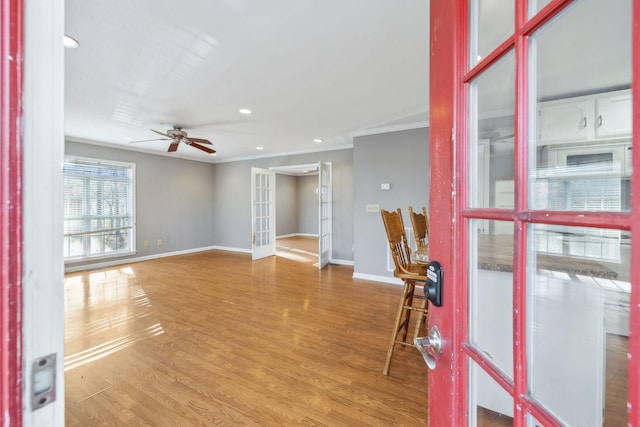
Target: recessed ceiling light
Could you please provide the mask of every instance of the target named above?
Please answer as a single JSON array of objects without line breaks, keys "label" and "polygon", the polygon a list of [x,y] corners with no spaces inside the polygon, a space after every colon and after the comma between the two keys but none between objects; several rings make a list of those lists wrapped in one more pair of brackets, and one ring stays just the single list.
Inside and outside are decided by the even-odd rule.
[{"label": "recessed ceiling light", "polygon": [[258,146],[257,145],[256,150],[262,150],[265,149],[261,146]]},{"label": "recessed ceiling light", "polygon": [[313,140],[313,142],[320,143],[324,142],[323,141],[322,139],[317,138]]},{"label": "recessed ceiling light", "polygon": [[248,115],[252,114],[252,110],[244,108],[240,108],[242,109],[239,109],[239,111],[241,114]]},{"label": "recessed ceiling light", "polygon": [[75,48],[79,47],[79,42],[73,38],[67,35],[64,35],[64,41],[63,43],[65,48]]}]

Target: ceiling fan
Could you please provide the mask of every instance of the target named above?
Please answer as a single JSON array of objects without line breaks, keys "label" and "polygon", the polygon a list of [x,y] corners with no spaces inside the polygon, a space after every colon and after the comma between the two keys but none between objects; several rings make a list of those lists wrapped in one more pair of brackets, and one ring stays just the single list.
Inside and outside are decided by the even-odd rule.
[{"label": "ceiling fan", "polygon": [[172,140],[167,152],[175,152],[178,148],[179,143],[183,142],[188,145],[206,152],[210,154],[214,154],[217,152],[211,148],[207,147],[201,144],[211,145],[212,144],[209,140],[200,138],[188,137],[187,132],[183,130],[183,128],[179,126],[173,126],[173,129],[168,130],[164,133],[153,129],[150,130],[166,138],[155,139],[139,141],[131,141],[135,143],[140,142],[167,140]]}]

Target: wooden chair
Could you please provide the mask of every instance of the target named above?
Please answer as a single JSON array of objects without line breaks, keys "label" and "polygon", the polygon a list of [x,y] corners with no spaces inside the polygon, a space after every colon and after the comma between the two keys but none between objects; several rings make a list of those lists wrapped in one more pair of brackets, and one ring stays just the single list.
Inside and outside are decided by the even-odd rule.
[{"label": "wooden chair", "polygon": [[418,213],[414,212],[411,206],[408,207],[410,217],[412,224],[415,239],[417,248],[428,246],[429,230],[429,222],[426,207],[422,206],[422,213]]},{"label": "wooden chair", "polygon": [[[417,338],[421,327],[427,316],[427,299],[415,293],[416,282],[423,283],[426,279],[426,265],[412,264],[411,259],[411,251],[407,241],[401,210],[397,208],[396,212],[381,210],[381,214],[387,235],[392,257],[395,265],[394,276],[404,280],[403,291],[396,317],[383,370],[383,375],[388,375],[390,365],[396,344],[406,346],[415,347],[413,339]],[[413,337],[407,342],[408,330],[412,311],[416,311],[418,315],[415,326]],[[414,299],[418,301],[414,307]]]}]

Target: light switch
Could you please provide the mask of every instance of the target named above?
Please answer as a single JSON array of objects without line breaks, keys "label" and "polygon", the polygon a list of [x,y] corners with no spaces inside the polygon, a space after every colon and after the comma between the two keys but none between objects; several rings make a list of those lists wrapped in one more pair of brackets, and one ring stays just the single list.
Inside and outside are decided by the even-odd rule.
[{"label": "light switch", "polygon": [[380,189],[384,191],[389,191],[390,189],[390,183],[383,183],[380,185]]},{"label": "light switch", "polygon": [[380,205],[378,204],[367,204],[366,207],[366,212],[369,213],[375,213],[380,212]]}]

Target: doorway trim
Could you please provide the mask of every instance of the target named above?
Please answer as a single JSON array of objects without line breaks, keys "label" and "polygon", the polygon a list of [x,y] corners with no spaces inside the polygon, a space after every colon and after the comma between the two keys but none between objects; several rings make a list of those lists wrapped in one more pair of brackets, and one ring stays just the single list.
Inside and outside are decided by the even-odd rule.
[{"label": "doorway trim", "polygon": [[299,177],[302,176],[318,176],[317,198],[318,220],[318,228],[317,232],[318,244],[318,268],[321,269],[333,261],[332,230],[332,162],[319,161],[314,163],[301,164],[269,167],[269,170],[282,174]]}]

